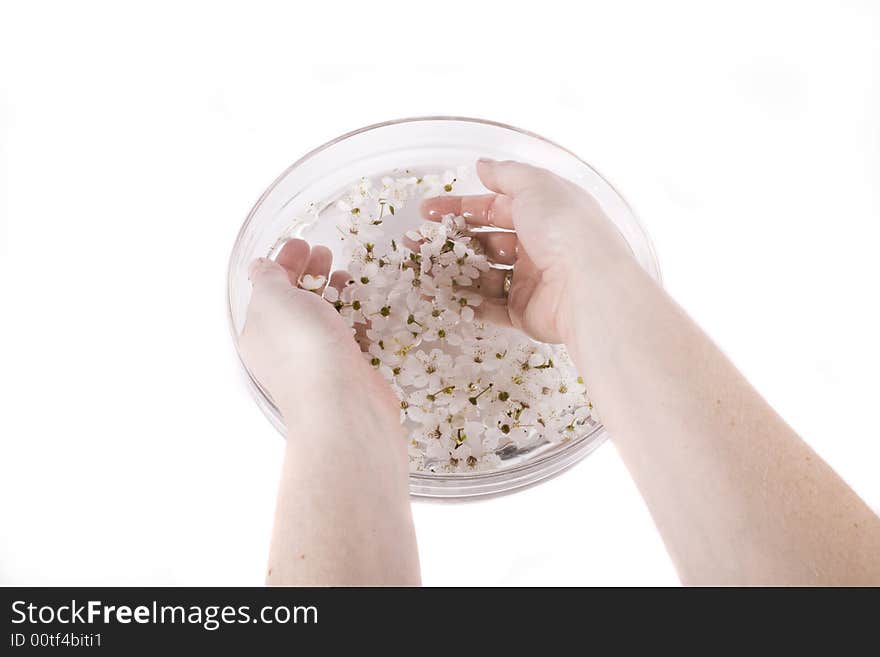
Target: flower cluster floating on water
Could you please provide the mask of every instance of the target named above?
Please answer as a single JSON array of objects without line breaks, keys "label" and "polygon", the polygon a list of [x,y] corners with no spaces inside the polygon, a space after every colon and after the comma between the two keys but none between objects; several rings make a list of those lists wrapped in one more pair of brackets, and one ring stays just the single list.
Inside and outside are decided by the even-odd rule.
[{"label": "flower cluster floating on water", "polygon": [[[584,386],[563,346],[538,343],[516,330],[485,323],[479,320],[480,278],[492,265],[460,216],[447,215],[438,222],[423,222],[417,230],[403,232],[394,222],[409,199],[448,194],[469,171],[463,168],[453,173],[385,177],[377,184],[364,177],[334,204],[347,263],[344,267],[352,275],[349,284],[340,292],[329,286],[323,294],[352,328],[367,360],[390,384],[400,402],[400,420],[409,430],[411,470],[437,472],[464,472],[494,470],[502,467],[503,456],[546,444],[571,440],[597,420]],[[303,277],[301,287],[317,291],[325,283],[322,277]]]}]

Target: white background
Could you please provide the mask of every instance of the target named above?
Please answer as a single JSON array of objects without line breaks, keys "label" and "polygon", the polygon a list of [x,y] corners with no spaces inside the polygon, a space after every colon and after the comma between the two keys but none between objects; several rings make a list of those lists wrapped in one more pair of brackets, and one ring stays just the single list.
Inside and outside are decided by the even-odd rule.
[{"label": "white background", "polygon": [[[409,115],[455,114],[500,120],[541,133],[580,154],[610,178],[634,204],[655,241],[667,286],[787,419],[875,508],[880,507],[878,296],[880,221],[880,10],[875,2],[467,2],[186,3],[4,2],[0,9],[0,231],[3,386],[0,402],[0,583],[258,584],[262,582],[283,442],[248,397],[229,338],[224,301],[226,260],[239,226],[253,202],[278,173],[310,148],[361,125]],[[674,584],[677,580],[647,512],[610,443],[568,473],[531,490],[483,503],[414,505],[426,584]]]}]

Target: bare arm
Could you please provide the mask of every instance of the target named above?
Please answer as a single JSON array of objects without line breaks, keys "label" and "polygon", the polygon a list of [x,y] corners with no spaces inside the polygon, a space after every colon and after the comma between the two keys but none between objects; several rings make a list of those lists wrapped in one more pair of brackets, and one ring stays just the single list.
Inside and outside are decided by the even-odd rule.
[{"label": "bare arm", "polygon": [[[366,363],[349,331],[332,306],[313,293],[297,289],[294,284],[304,272],[327,277],[331,255],[325,247],[310,248],[303,240],[290,240],[279,255],[277,263],[261,259],[252,269],[253,294],[240,344],[243,360],[280,407],[288,431],[267,572],[268,584],[299,585],[419,585],[419,562],[409,500],[407,455],[399,419],[399,405],[384,380]],[[350,276],[340,271],[329,280],[340,288]]]},{"label": "bare arm", "polygon": [[592,198],[576,186],[548,172],[514,162],[480,162],[477,171],[492,195],[428,200],[422,210],[428,218],[462,212],[472,224],[516,230],[516,241],[498,251],[492,239],[483,238],[491,257],[516,262],[508,303],[484,303],[485,318],[513,324],[540,340],[565,343],[584,376],[600,414],[650,510],[683,581],[689,584],[880,584],[880,518],[787,426],[686,314],[642,271],[619,234]]},{"label": "bare arm", "polygon": [[696,584],[880,584],[880,521],[861,499],[783,421],[680,308],[634,263],[622,262],[601,285],[582,288],[576,296],[567,342],[579,366],[590,375],[594,399],[619,451],[647,503],[684,583]]},{"label": "bare arm", "polygon": [[408,496],[408,464],[405,451],[393,449],[389,442],[404,443],[396,416],[390,418],[396,423],[389,425],[356,382],[348,379],[330,382],[325,389],[339,391],[347,401],[319,415],[315,413],[315,405],[299,404],[285,411],[288,439],[279,490],[267,577],[269,584],[325,585],[416,585],[420,582],[417,552]]}]

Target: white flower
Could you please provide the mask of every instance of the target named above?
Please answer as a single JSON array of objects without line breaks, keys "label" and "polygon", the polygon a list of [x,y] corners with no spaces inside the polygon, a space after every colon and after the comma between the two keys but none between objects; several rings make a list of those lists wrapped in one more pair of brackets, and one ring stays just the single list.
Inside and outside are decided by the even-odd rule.
[{"label": "white flower", "polygon": [[[358,325],[367,361],[389,382],[400,403],[400,421],[407,427],[411,469],[441,472],[487,471],[503,466],[497,451],[571,439],[597,418],[585,388],[564,348],[535,343],[518,331],[482,324],[473,311],[484,301],[475,282],[491,266],[478,241],[471,238],[465,218],[448,214],[438,222],[423,222],[405,233],[413,252],[392,226],[405,219],[404,207],[414,197],[454,193],[460,181],[471,176],[471,169],[416,175],[406,170],[382,178],[378,185],[364,177],[334,201],[321,205],[336,212],[336,224],[353,281],[341,291],[327,287],[323,294],[352,328]],[[299,282],[304,289],[321,290],[325,277],[305,276]]]},{"label": "white flower", "polygon": [[404,207],[406,202],[414,192],[414,188],[416,184],[416,178],[412,177],[400,178],[386,177],[382,179],[382,188],[379,193],[379,200],[380,204],[385,206],[392,215]]},{"label": "white flower", "polygon": [[319,289],[326,283],[326,277],[321,275],[316,276],[305,274],[301,277],[299,285],[305,290],[314,291]]}]

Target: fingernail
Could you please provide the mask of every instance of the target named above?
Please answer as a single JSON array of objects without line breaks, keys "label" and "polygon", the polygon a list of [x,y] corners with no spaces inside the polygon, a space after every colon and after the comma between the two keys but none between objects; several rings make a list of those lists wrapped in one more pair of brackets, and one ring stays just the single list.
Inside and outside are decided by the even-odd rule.
[{"label": "fingernail", "polygon": [[479,164],[490,164],[495,162],[495,160],[488,158],[482,157],[477,160],[478,165]]},{"label": "fingernail", "polygon": [[439,197],[431,197],[423,199],[420,205],[420,212],[430,220],[441,215],[433,202]]}]

